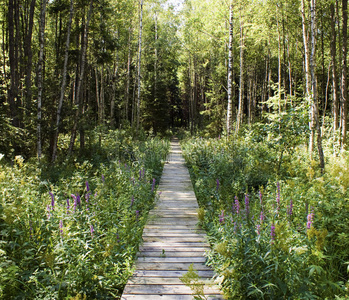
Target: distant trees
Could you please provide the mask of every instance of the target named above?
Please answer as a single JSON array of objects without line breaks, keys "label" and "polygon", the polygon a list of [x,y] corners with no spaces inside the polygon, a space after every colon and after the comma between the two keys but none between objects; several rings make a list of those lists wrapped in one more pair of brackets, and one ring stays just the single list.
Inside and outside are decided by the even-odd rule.
[{"label": "distant trees", "polygon": [[[177,13],[163,0],[92,0],[57,0],[46,2],[31,0],[1,0],[3,4],[0,11],[1,53],[0,113],[4,120],[1,124],[12,142],[0,145],[2,153],[9,147],[16,152],[26,151],[29,156],[42,152],[54,161],[58,153],[64,151],[73,152],[76,138],[80,142],[79,149],[83,150],[91,129],[98,127],[101,132],[109,128],[126,128],[151,130],[155,133],[162,133],[172,126],[184,126],[194,133],[201,129],[208,135],[238,132],[242,124],[262,120],[266,111],[279,116],[301,103],[309,112],[309,150],[312,154],[315,143],[320,157],[322,129],[331,124],[332,135],[344,148],[347,140],[347,0],[328,0],[319,2],[314,0],[277,0],[260,1],[184,0],[182,12]],[[71,139],[69,149],[59,142],[63,135]],[[24,140],[14,139],[15,133],[21,132]],[[43,16],[43,3],[48,7]]]},{"label": "distant trees", "polygon": [[[2,0],[2,7],[0,11],[1,53],[1,92],[0,113],[11,121],[11,126],[21,131],[25,140],[13,138],[10,144],[0,143],[0,152],[10,155],[10,151],[30,156],[35,154],[49,156],[53,163],[61,151],[74,152],[75,140],[79,141],[78,149],[83,150],[90,131],[98,125],[102,131],[111,128],[124,127],[152,129],[156,132],[164,132],[174,124],[174,114],[178,115],[179,101],[177,72],[178,42],[176,38],[177,23],[173,8],[168,8],[159,0],[140,1],[138,6],[134,0],[56,0],[52,1],[20,0]],[[64,134],[70,139],[69,147],[59,142]],[[8,127],[2,135],[12,136],[9,131],[16,132]],[[143,33],[144,44],[138,37]],[[148,60],[140,59],[144,55]],[[141,21],[143,26],[137,26]]]}]

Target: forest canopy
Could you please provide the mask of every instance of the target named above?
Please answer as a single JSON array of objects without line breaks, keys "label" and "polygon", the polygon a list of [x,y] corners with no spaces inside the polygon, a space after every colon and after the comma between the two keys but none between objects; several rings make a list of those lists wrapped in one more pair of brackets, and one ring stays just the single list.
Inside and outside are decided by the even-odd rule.
[{"label": "forest canopy", "polygon": [[[238,132],[243,124],[253,124],[257,122],[271,122],[270,113],[276,121],[289,110],[302,108],[308,115],[309,151],[316,149],[321,159],[321,139],[324,130],[330,131],[342,148],[346,145],[347,117],[347,1],[284,0],[278,1],[271,0],[265,1],[188,0],[179,3],[160,0],[110,0],[72,1],[2,0],[0,16],[1,44],[1,88],[0,92],[1,134],[0,151],[9,158],[18,152],[28,157],[45,155],[55,160],[57,153],[72,153],[75,148],[84,149],[92,129],[106,130],[116,128],[132,129],[134,133],[144,130],[163,135],[170,129],[181,127],[189,129],[193,133],[201,131],[208,136]],[[63,137],[69,140],[69,145],[59,146]]]}]

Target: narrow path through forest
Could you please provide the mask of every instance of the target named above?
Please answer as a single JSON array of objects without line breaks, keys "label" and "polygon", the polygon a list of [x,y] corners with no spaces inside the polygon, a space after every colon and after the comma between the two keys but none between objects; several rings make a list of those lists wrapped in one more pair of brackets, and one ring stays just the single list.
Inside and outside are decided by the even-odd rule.
[{"label": "narrow path through forest", "polygon": [[129,280],[124,290],[122,300],[141,299],[150,299],[154,300],[161,299],[168,300],[172,299],[181,300],[193,299],[193,290],[182,282],[179,278],[188,272],[189,267],[192,263],[204,284],[204,293],[207,299],[223,299],[217,287],[212,285],[210,280],[213,275],[213,271],[205,265],[205,258],[204,254],[209,248],[204,231],[197,226],[197,210],[198,206],[191,182],[188,170],[184,164],[184,160],[181,154],[181,150],[178,139],[174,139],[171,143],[171,149],[168,163],[165,165],[159,187],[161,195],[156,207],[151,211],[148,223],[145,227],[143,234],[143,243],[136,262],[136,270],[134,274]]}]

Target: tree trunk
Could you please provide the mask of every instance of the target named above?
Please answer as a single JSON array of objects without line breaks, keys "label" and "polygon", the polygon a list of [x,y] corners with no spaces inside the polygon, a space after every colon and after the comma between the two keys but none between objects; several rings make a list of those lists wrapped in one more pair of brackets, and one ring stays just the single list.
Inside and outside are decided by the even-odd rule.
[{"label": "tree trunk", "polygon": [[305,0],[301,0],[302,27],[303,32],[304,54],[305,71],[306,93],[306,97],[307,101],[310,106],[310,121],[309,125],[310,129],[309,146],[309,152],[312,158],[314,143],[315,134],[314,127],[315,129],[314,116],[314,110],[313,112],[314,107],[312,104],[311,78],[310,63],[309,40],[309,30],[307,27],[307,20],[304,1]]},{"label": "tree trunk", "polygon": [[9,44],[9,53],[10,75],[10,87],[8,93],[8,99],[10,110],[11,117],[13,126],[19,127],[18,105],[17,101],[18,95],[19,73],[18,62],[18,46],[15,44],[18,43],[17,39],[15,35],[15,25],[16,21],[15,18],[17,17],[16,13],[16,9],[19,5],[16,0],[9,0],[8,5],[8,30],[9,38],[8,36]]},{"label": "tree trunk", "polygon": [[227,87],[228,101],[227,112],[226,125],[227,135],[229,136],[231,131],[231,127],[232,107],[232,97],[233,83],[232,85],[233,77],[233,6],[234,5],[230,4],[230,8],[229,29],[229,34],[228,55],[228,72]]},{"label": "tree trunk", "polygon": [[37,125],[37,156],[40,161],[42,154],[42,136],[41,131],[42,111],[41,112],[42,107],[43,83],[43,71],[44,57],[45,35],[45,26],[46,8],[47,0],[42,0],[41,7],[40,21],[39,36],[39,42],[40,48],[38,62],[38,70],[37,75],[38,79],[38,96],[37,101],[38,105],[37,120],[38,124]]},{"label": "tree trunk", "polygon": [[333,84],[332,82],[333,94],[333,128],[335,132],[339,127],[339,89],[338,85],[337,66],[337,62],[336,43],[337,45],[336,39],[337,35],[335,26],[336,24],[335,7],[334,3],[330,3],[331,17],[331,33],[332,37],[331,42],[331,50],[332,72],[332,78]]},{"label": "tree trunk", "polygon": [[32,36],[34,21],[34,13],[36,0],[32,0],[30,6],[29,19],[28,30],[27,34],[25,38],[25,45],[24,49],[26,58],[27,59],[26,70],[25,85],[26,83],[26,95],[25,99],[26,103],[26,109],[29,110],[32,99],[32,55],[33,57],[32,50]]},{"label": "tree trunk", "polygon": [[138,83],[137,102],[137,109],[136,130],[137,134],[139,133],[140,121],[140,115],[141,95],[141,64],[142,44],[142,39],[143,19],[143,0],[141,0],[140,5],[140,12],[139,31],[139,45],[138,54]]},{"label": "tree trunk", "polygon": [[74,123],[71,135],[70,143],[68,151],[68,155],[70,156],[72,154],[74,146],[77,133],[78,124],[80,117],[81,105],[80,96],[83,82],[84,74],[86,59],[86,54],[88,38],[89,23],[92,15],[93,5],[93,0],[91,0],[90,3],[88,14],[84,30],[81,49],[81,66],[78,81],[76,93],[76,107],[77,105],[75,116]]},{"label": "tree trunk", "polygon": [[[311,84],[312,100],[312,104],[315,124],[317,135],[317,143],[319,158],[320,167],[323,173],[325,164],[324,161],[324,157],[322,145],[322,140],[320,124],[319,119],[319,115],[317,94],[316,73],[315,75],[316,69],[315,55],[316,49],[316,0],[311,0],[311,8],[310,6],[311,14],[311,43],[310,62]],[[311,129],[315,132],[315,127]]]},{"label": "tree trunk", "polygon": [[52,162],[54,163],[56,159],[57,153],[57,146],[59,134],[59,128],[60,124],[61,114],[63,103],[66,86],[67,69],[68,65],[69,50],[71,29],[73,16],[73,0],[71,0],[70,3],[70,10],[68,26],[67,31],[67,35],[65,52],[63,69],[62,76],[62,81],[60,93],[60,96],[57,109],[55,134],[53,147],[52,154]]},{"label": "tree trunk", "polygon": [[131,45],[132,35],[132,28],[130,25],[129,29],[128,46],[128,52],[127,71],[126,85],[125,94],[125,120],[129,121],[129,111],[130,85],[130,70],[132,57],[131,55],[131,51],[132,43]]},{"label": "tree trunk", "polygon": [[343,22],[342,29],[342,70],[341,99],[342,97],[341,106],[341,148],[344,149],[346,144],[347,122],[347,101],[348,96],[347,87],[347,37],[348,15],[347,9],[348,5],[348,0],[342,0],[342,18]]},{"label": "tree trunk", "polygon": [[239,97],[238,112],[237,116],[236,133],[238,133],[241,125],[243,121],[244,101],[244,56],[243,58],[244,52],[244,40],[243,25],[244,27],[243,21],[241,15],[240,16],[240,72],[239,93]]}]

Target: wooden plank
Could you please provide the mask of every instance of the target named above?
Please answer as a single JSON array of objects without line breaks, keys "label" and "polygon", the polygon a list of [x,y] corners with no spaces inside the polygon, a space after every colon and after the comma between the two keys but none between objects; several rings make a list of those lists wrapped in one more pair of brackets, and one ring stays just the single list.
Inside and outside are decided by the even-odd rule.
[{"label": "wooden plank", "polygon": [[143,237],[153,237],[151,236],[158,237],[199,237],[203,239],[207,238],[206,237],[203,233],[188,232],[186,229],[186,231],[182,230],[170,231],[150,230],[146,230],[144,231],[143,232]]},{"label": "wooden plank", "polygon": [[146,230],[156,229],[158,230],[163,229],[166,231],[173,229],[176,230],[184,230],[186,229],[192,231],[201,230],[198,226],[198,224],[194,225],[190,225],[190,224],[185,225],[181,224],[182,225],[174,224],[167,225],[165,224],[147,224],[145,227]]},{"label": "wooden plank", "polygon": [[[155,294],[162,295],[171,294],[175,294],[179,295],[184,294],[189,294],[193,293],[193,290],[189,287],[182,284],[182,285],[143,285],[139,284],[141,285],[127,285],[124,292],[127,294],[140,294],[144,295]],[[217,288],[210,287],[208,286],[204,286],[204,294],[218,294],[220,290],[217,290]]]},{"label": "wooden plank", "polygon": [[203,252],[201,251],[188,251],[188,248],[187,251],[165,251],[163,254],[162,251],[143,251],[139,253],[138,252],[138,257],[155,257],[153,258],[162,257],[177,257],[175,258],[182,257],[196,257],[200,256],[205,257]]},{"label": "wooden plank", "polygon": [[204,253],[207,249],[207,251],[210,250],[210,247],[206,246],[207,247],[196,247],[188,248],[187,246],[179,247],[181,246],[179,246],[175,248],[171,245],[166,245],[168,246],[162,245],[145,245],[140,247],[140,251],[155,251],[160,252],[164,250],[166,252],[165,254],[170,251],[177,252],[187,252],[189,248],[191,250],[189,251],[196,252],[200,252]]},{"label": "wooden plank", "polygon": [[[143,295],[129,295],[126,294],[122,295],[121,300],[193,300],[193,296],[192,294],[188,295],[176,295],[178,294],[172,295]],[[223,296],[219,295],[210,295],[206,296],[207,300],[224,300]]]},{"label": "wooden plank", "polygon": [[161,256],[155,257],[138,256],[138,262],[155,263],[205,263],[206,261],[206,257],[202,256],[190,257],[178,256],[180,257],[168,257],[165,255]]},{"label": "wooden plank", "polygon": [[[151,270],[172,271],[179,271],[183,270],[184,271],[188,271],[190,266],[192,263],[188,262],[189,263],[161,263],[163,262],[155,263],[150,263],[144,262],[137,260],[136,265],[137,270]],[[193,263],[194,268],[194,269],[202,271],[207,271],[211,270],[209,267],[202,263]]]},{"label": "wooden plank", "polygon": [[[172,271],[166,270],[136,270],[133,276],[146,277],[154,277],[167,278],[180,277],[187,273],[187,270],[170,270]],[[211,278],[214,276],[214,272],[211,270],[197,270],[196,274],[198,274],[200,278]]]},{"label": "wooden plank", "polygon": [[[156,285],[163,284],[170,285],[181,285],[184,283],[181,281],[181,277],[166,278],[156,277],[131,277],[128,283],[131,285],[135,285],[140,284],[145,285],[143,284]],[[213,280],[209,278],[205,278],[198,281],[202,284],[205,285],[212,287],[216,286]]]},{"label": "wooden plank", "polygon": [[157,236],[143,236],[143,241],[146,242],[160,242],[164,243],[191,242],[200,242],[204,243],[206,242],[203,237],[182,236],[180,237]]}]

